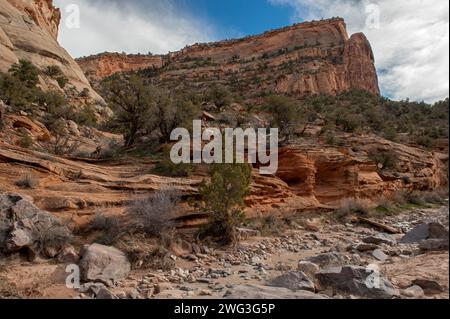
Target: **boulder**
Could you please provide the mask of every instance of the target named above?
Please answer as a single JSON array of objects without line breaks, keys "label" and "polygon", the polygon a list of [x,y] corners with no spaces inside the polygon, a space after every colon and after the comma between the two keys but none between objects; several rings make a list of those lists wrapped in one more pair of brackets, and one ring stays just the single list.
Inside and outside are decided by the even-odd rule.
[{"label": "boulder", "polygon": [[109,286],[127,277],[131,270],[131,265],[126,255],[116,248],[97,244],[93,244],[83,248],[81,255],[82,256],[79,264],[81,273],[82,280],[87,281],[101,282]]},{"label": "boulder", "polygon": [[306,274],[313,277],[316,273],[320,271],[320,267],[316,264],[313,263],[309,261],[300,261],[298,265],[298,270],[305,273]]},{"label": "boulder", "polygon": [[448,238],[446,239],[430,239],[424,240],[419,243],[419,247],[422,252],[433,251],[448,251],[449,249],[449,240]]},{"label": "boulder", "polygon": [[73,246],[68,246],[64,248],[57,257],[58,261],[62,263],[69,264],[76,264],[79,262],[80,258],[80,257]]},{"label": "boulder", "polygon": [[322,271],[316,274],[321,289],[331,288],[338,291],[352,295],[376,299],[390,299],[400,294],[398,292],[389,281],[380,274],[366,268],[357,266],[346,266]]},{"label": "boulder", "polygon": [[316,294],[312,292],[304,290],[294,291],[286,288],[274,287],[263,286],[257,285],[240,285],[233,287],[233,289],[226,292],[224,296],[225,299],[328,299],[328,297],[322,294]]},{"label": "boulder", "polygon": [[405,244],[419,243],[424,240],[431,239],[447,239],[448,241],[449,235],[448,231],[443,225],[439,223],[433,222],[434,223],[422,224],[418,225],[406,234],[400,241],[400,243]]},{"label": "boulder", "polygon": [[38,208],[33,204],[32,199],[26,196],[15,194],[0,194],[0,249],[7,253],[10,253],[27,250],[33,252],[28,256],[35,256],[40,253],[45,257],[53,258],[66,247],[67,243],[71,237],[70,231],[55,217],[51,214]]},{"label": "boulder", "polygon": [[291,271],[273,279],[268,282],[268,286],[286,288],[295,291],[300,290],[304,290],[308,291],[315,292],[315,286],[313,281],[304,273],[300,271]]},{"label": "boulder", "polygon": [[443,292],[444,292],[444,288],[437,282],[433,280],[425,279],[417,279],[412,282],[412,283],[422,288],[424,292],[428,295],[439,294]]},{"label": "boulder", "polygon": [[343,255],[338,253],[332,252],[328,253],[326,253],[318,255],[311,257],[306,260],[317,265],[321,268],[323,269],[328,268],[339,267],[344,265],[349,261]]},{"label": "boulder", "polygon": [[414,285],[410,287],[401,291],[401,294],[406,297],[415,299],[419,299],[424,297],[425,295],[424,291],[421,287],[417,285]]},{"label": "boulder", "polygon": [[365,243],[379,245],[381,244],[394,245],[397,243],[396,239],[391,235],[383,233],[378,233],[378,234],[371,236],[364,237],[362,241]]},{"label": "boulder", "polygon": [[385,262],[389,257],[388,255],[384,253],[381,249],[376,249],[372,252],[372,256],[378,260],[382,262]]}]

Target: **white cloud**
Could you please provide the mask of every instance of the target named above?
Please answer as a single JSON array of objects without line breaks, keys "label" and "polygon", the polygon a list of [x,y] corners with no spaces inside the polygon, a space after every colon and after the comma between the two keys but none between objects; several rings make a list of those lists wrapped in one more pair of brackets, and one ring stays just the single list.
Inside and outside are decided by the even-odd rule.
[{"label": "white cloud", "polygon": [[[151,0],[146,2],[134,1],[100,0],[55,0],[55,6],[61,8],[63,17],[60,28],[59,40],[62,46],[68,50],[74,57],[78,57],[108,51],[114,52],[141,53],[153,52],[158,54],[178,50],[189,44],[211,40],[213,31],[210,27],[181,11],[168,0]],[[67,11],[72,4],[78,5],[80,12],[80,28],[71,28],[67,26],[66,21],[73,22],[69,19],[71,11]]]},{"label": "white cloud", "polygon": [[[408,98],[412,100],[432,102],[449,96],[449,0],[373,0],[369,1],[349,0],[268,0],[275,4],[291,5],[296,10],[293,18],[305,20],[325,18],[335,16],[341,16],[345,18],[350,33],[359,32],[364,32],[372,45],[376,59],[377,68],[379,72],[380,82],[383,93],[395,99],[404,99]],[[366,5],[377,5],[380,13],[380,21],[379,28],[373,28],[366,23],[368,16],[366,12]]]}]

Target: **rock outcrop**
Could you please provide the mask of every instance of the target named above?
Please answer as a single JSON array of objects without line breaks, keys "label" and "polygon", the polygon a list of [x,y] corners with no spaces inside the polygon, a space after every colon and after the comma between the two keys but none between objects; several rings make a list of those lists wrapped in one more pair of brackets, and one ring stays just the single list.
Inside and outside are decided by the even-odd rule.
[{"label": "rock outcrop", "polygon": [[372,49],[366,37],[361,33],[349,37],[346,30],[346,25],[343,19],[337,18],[328,20],[302,23],[289,27],[242,39],[203,44],[195,44],[180,51],[161,56],[131,56],[108,53],[77,60],[79,64],[91,80],[97,80],[117,72],[125,72],[146,67],[149,71],[144,73],[155,81],[168,86],[175,85],[182,82],[196,88],[205,86],[212,80],[226,84],[233,90],[251,97],[264,92],[273,92],[301,96],[318,93],[333,94],[354,89],[361,89],[376,94],[380,94]]},{"label": "rock outcrop", "polygon": [[59,220],[51,214],[41,210],[34,205],[30,197],[14,194],[0,194],[0,251],[11,253],[21,251],[25,251],[31,259],[42,253],[42,255],[52,258],[64,249],[66,242],[70,236],[69,230],[61,224]]},{"label": "rock outcrop", "polygon": [[[257,217],[276,210],[279,214],[290,214],[297,210],[337,207],[343,199],[356,197],[376,200],[383,196],[387,197],[394,196],[397,191],[434,190],[447,184],[447,167],[443,161],[444,155],[398,144],[372,136],[353,137],[349,136],[345,140],[350,144],[339,148],[315,144],[280,149],[278,173],[274,176],[262,176],[255,168],[250,193],[246,199],[248,217]],[[149,174],[152,163],[133,163],[123,162],[105,163],[94,160],[71,160],[23,149],[0,140],[0,183],[6,191],[18,191],[15,184],[19,178],[30,174],[30,170],[40,181],[38,186],[31,190],[22,190],[25,195],[32,195],[38,207],[53,212],[69,212],[76,215],[75,220],[85,220],[86,216],[92,215],[98,207],[117,207],[113,212],[118,213],[133,200],[141,198],[155,191],[163,189],[171,189],[181,192],[183,196],[197,196],[198,186],[205,176],[200,174],[187,178],[169,178]],[[382,170],[369,158],[368,153],[374,151],[381,152],[386,149],[395,153],[398,159],[396,167],[389,170]],[[177,219],[182,224],[192,226],[204,221],[206,217],[191,209],[183,209]]]},{"label": "rock outcrop", "polygon": [[[25,59],[30,61],[40,69],[42,70],[49,66],[58,66],[69,80],[69,84],[75,87],[78,93],[87,88],[90,92],[90,96],[96,100],[101,101],[102,99],[91,87],[83,72],[78,65],[68,53],[57,43],[58,29],[61,17],[60,11],[53,6],[53,0],[2,0],[0,3],[0,72],[7,72],[11,65],[21,59]],[[47,78],[44,80],[41,75],[41,86],[45,89],[59,87],[55,81]]]},{"label": "rock outcrop", "polygon": [[76,60],[83,70],[85,74],[89,79],[98,80],[105,78],[117,73],[141,70],[151,68],[159,69],[163,67],[163,57],[159,55],[131,55],[115,53],[104,53],[106,54],[101,54],[78,59]]}]

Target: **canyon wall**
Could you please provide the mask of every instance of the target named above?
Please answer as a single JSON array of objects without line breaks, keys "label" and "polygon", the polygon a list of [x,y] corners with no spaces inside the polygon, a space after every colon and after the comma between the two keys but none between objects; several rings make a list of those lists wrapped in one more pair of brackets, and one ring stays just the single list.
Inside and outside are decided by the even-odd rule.
[{"label": "canyon wall", "polygon": [[[0,0],[0,72],[7,72],[13,63],[17,63],[21,59],[25,59],[30,61],[42,71],[48,66],[59,66],[64,74],[69,79],[69,85],[73,86],[79,92],[86,88],[90,91],[90,95],[95,99],[101,101],[102,99],[91,87],[83,72],[78,65],[68,53],[59,45],[57,40],[58,34],[58,29],[61,18],[60,10],[53,6],[53,0]],[[57,83],[41,78],[41,85],[44,89],[51,88],[50,86]]]},{"label": "canyon wall", "polygon": [[176,86],[180,83],[193,88],[201,88],[213,82],[225,84],[234,91],[251,98],[267,93],[292,94],[298,96],[321,93],[332,95],[353,89],[361,89],[378,95],[380,93],[372,49],[364,34],[360,33],[348,36],[344,20],[339,18],[303,23],[265,33],[261,35],[241,39],[202,44],[196,44],[163,56],[131,56],[108,53],[81,59],[77,61],[90,80],[95,81],[116,73],[147,69],[146,75],[162,85]]}]

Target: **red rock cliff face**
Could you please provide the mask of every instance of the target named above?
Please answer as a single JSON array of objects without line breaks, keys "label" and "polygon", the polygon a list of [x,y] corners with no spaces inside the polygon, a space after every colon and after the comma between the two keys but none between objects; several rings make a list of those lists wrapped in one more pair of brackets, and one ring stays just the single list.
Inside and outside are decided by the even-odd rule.
[{"label": "red rock cliff face", "polygon": [[[17,63],[21,59],[29,60],[37,67],[42,70],[49,66],[59,66],[64,74],[68,79],[70,85],[80,92],[87,87],[91,95],[95,100],[102,101],[102,99],[91,87],[89,82],[78,65],[68,53],[57,43],[58,29],[61,17],[60,10],[53,6],[53,0],[0,0],[0,72],[7,72],[13,63]],[[45,89],[54,89],[54,86],[59,87],[57,83],[41,76],[41,86]]]},{"label": "red rock cliff face", "polygon": [[78,64],[80,65],[88,78],[97,80],[105,78],[117,73],[133,71],[150,68],[153,67],[159,69],[163,67],[163,56],[139,55],[130,55],[115,53],[107,53],[103,54],[77,59]]},{"label": "red rock cliff face", "polygon": [[349,38],[344,20],[339,18],[328,20],[302,23],[289,27],[242,39],[189,46],[182,50],[165,56],[153,57],[144,56],[131,58],[123,55],[101,55],[77,61],[92,81],[115,72],[124,72],[141,68],[147,65],[154,70],[149,75],[162,84],[170,86],[182,83],[198,88],[207,85],[212,81],[224,84],[244,95],[256,96],[261,93],[270,92],[300,96],[320,93],[333,94],[354,89],[362,89],[375,94],[380,94],[372,49],[366,37],[360,33],[354,35]]}]

